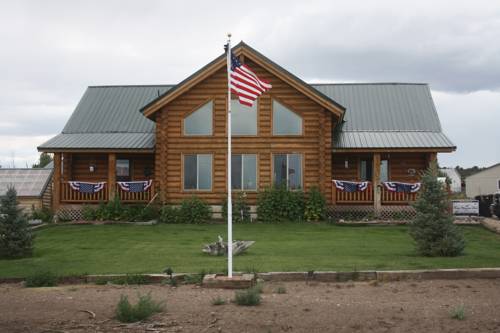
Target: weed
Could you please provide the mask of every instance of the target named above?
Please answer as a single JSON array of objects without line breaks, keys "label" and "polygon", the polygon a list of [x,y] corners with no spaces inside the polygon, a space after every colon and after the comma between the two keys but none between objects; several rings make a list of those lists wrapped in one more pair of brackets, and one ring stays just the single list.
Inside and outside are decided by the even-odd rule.
[{"label": "weed", "polygon": [[236,304],[244,306],[255,306],[260,304],[261,302],[261,296],[259,290],[254,287],[241,291],[236,291],[235,296],[235,300]]},{"label": "weed", "polygon": [[222,298],[219,296],[215,297],[217,298],[212,299],[212,305],[219,306],[217,305],[222,305],[226,304],[226,301]]},{"label": "weed", "polygon": [[25,286],[28,287],[49,287],[56,286],[58,283],[59,279],[56,275],[49,271],[38,271],[27,277],[25,282]]},{"label": "weed", "polygon": [[121,322],[128,322],[126,323],[137,322],[146,319],[156,313],[162,312],[164,310],[164,306],[163,302],[157,302],[152,299],[150,292],[146,295],[139,295],[138,301],[134,306],[130,303],[127,296],[121,295],[118,303],[116,309],[116,318]]},{"label": "weed", "polygon": [[451,310],[450,312],[450,316],[452,319],[463,320],[465,319],[465,309],[464,305],[459,305]]},{"label": "weed", "polygon": [[283,294],[287,293],[287,291],[285,287],[284,286],[280,286],[276,288],[275,292],[278,294]]}]

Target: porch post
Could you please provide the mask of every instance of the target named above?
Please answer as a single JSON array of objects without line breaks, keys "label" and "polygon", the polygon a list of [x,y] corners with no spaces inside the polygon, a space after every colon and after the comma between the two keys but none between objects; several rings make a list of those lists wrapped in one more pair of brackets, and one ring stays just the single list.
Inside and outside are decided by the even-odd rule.
[{"label": "porch post", "polygon": [[380,153],[374,153],[373,156],[373,180],[374,208],[375,216],[379,216],[381,208],[381,189],[379,185],[380,181],[380,164],[381,160]]},{"label": "porch post", "polygon": [[54,153],[53,159],[54,163],[53,184],[53,199],[52,197],[53,205],[52,203],[54,212],[57,212],[58,209],[60,204],[61,186],[61,153]]},{"label": "porch post", "polygon": [[108,200],[113,200],[115,196],[116,192],[116,154],[114,153],[109,153],[108,156]]}]

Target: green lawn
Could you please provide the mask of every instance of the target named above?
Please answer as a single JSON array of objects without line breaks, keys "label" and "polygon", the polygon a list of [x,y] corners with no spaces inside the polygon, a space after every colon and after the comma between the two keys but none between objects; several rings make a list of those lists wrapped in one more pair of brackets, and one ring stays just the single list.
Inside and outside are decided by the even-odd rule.
[{"label": "green lawn", "polygon": [[[480,227],[464,226],[467,243],[465,255],[457,258],[428,258],[416,256],[406,226],[336,226],[324,224],[286,224],[272,225],[254,224],[234,225],[235,239],[256,240],[248,252],[234,259],[235,270],[250,271],[367,270],[479,267],[500,267],[500,235],[494,234]],[[48,269],[61,275],[108,273],[160,273],[168,264],[176,272],[223,271],[226,264],[225,258],[208,256],[201,252],[202,244],[214,241],[219,234],[226,235],[226,225],[216,225],[167,225],[145,226],[106,225],[98,226],[57,226],[39,230],[37,234],[34,257],[20,260],[0,260],[0,277],[22,277],[38,269]]]}]

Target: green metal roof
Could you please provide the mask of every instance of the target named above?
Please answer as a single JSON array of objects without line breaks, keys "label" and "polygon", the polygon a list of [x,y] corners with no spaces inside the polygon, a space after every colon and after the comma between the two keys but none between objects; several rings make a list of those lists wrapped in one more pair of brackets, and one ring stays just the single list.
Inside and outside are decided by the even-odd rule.
[{"label": "green metal roof", "polygon": [[[315,89],[346,107],[343,123],[335,129],[334,149],[391,148],[442,148],[455,149],[454,145],[442,132],[439,120],[428,85],[424,84],[390,83],[376,83],[372,84],[310,84]],[[152,85],[150,86],[93,86],[88,88],[63,130],[63,132],[40,146],[39,150],[76,149],[153,149],[155,142],[154,132],[155,123],[142,115],[139,111],[142,107],[171,89],[173,85]]]}]

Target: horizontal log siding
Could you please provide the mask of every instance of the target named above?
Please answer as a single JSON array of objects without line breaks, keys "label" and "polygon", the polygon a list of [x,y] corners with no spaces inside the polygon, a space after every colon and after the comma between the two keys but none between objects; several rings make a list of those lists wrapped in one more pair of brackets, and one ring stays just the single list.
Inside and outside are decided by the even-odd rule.
[{"label": "horizontal log siding", "polygon": [[[223,68],[176,99],[162,109],[156,117],[157,126],[156,155],[156,176],[166,178],[156,179],[164,198],[170,203],[177,203],[184,198],[195,194],[213,204],[221,204],[226,194],[226,177],[227,145],[226,119],[227,80],[225,67]],[[331,132],[333,115],[290,86],[253,63],[246,62],[261,77],[270,81],[273,86],[272,91],[259,98],[258,111],[258,135],[247,137],[232,137],[233,153],[258,154],[257,178],[259,190],[271,185],[272,179],[271,153],[303,153],[303,184],[306,191],[312,186],[320,186],[320,164],[324,167],[324,174],[331,175]],[[211,191],[183,191],[182,155],[189,153],[213,153],[213,174]],[[272,100],[274,96],[303,117],[304,136],[272,137]],[[204,137],[184,137],[182,131],[183,118],[194,109],[210,99],[214,99],[214,122],[213,135]],[[327,122],[323,129],[328,138],[323,142],[324,156],[320,157],[320,122]],[[323,188],[325,196],[330,197],[329,177],[323,177]],[[256,204],[256,192],[247,192],[249,204]],[[323,163],[319,163],[320,158],[324,159]]]}]

